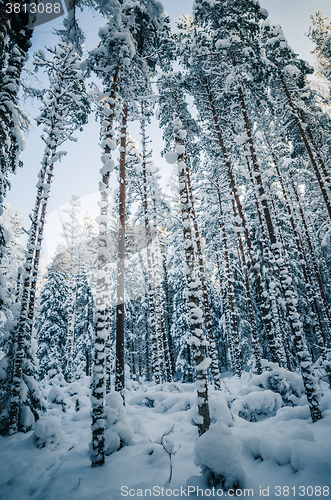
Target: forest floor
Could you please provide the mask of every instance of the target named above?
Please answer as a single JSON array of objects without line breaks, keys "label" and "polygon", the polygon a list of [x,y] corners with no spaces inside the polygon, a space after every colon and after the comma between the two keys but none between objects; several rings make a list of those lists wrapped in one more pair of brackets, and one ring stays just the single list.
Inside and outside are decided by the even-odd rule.
[{"label": "forest floor", "polygon": [[[106,464],[92,469],[88,449],[91,440],[89,386],[90,378],[86,378],[67,385],[59,379],[43,385],[42,389],[47,400],[47,416],[42,417],[43,425],[37,431],[0,438],[0,500],[23,500],[28,499],[51,500],[114,500],[149,495],[149,488],[155,496],[196,496],[197,487],[201,488],[198,496],[230,496],[232,491],[211,490],[201,474],[200,468],[194,464],[194,447],[198,434],[194,421],[196,413],[194,384],[168,383],[157,386],[150,383],[128,382],[125,422],[132,426],[133,434],[128,445],[106,457]],[[244,477],[242,488],[232,495],[254,498],[331,498],[331,391],[322,383],[321,405],[324,419],[312,424],[306,399],[304,395],[300,376],[268,365],[273,370],[258,376],[246,372],[240,380],[229,373],[222,374],[222,391],[210,390],[210,406],[212,421],[220,420],[230,428],[234,439],[241,441],[241,458]],[[162,435],[172,430],[171,434],[165,437],[167,450],[177,451],[173,456],[173,476],[169,486],[169,457],[160,443]],[[216,442],[207,453],[221,452],[222,443]]]}]

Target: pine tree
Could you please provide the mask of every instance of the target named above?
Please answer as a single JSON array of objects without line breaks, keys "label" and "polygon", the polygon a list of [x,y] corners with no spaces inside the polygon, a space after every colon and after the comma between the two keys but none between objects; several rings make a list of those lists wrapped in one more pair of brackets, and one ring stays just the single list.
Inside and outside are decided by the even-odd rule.
[{"label": "pine tree", "polygon": [[80,247],[80,243],[79,239],[81,230],[81,225],[79,222],[77,217],[81,203],[79,198],[75,196],[72,196],[69,209],[64,209],[63,211],[69,214],[69,221],[63,223],[63,236],[65,237],[67,245],[67,249],[69,256],[68,268],[69,275],[67,307],[68,321],[67,344],[66,355],[67,359],[66,378],[69,383],[72,379],[74,374],[74,363],[75,341],[76,325],[77,303],[78,292],[77,287],[77,278],[80,274],[81,262]]},{"label": "pine tree", "polygon": [[68,315],[66,306],[68,289],[66,276],[56,271],[50,266],[46,276],[46,282],[41,292],[40,303],[40,308],[36,320],[36,325],[38,345],[38,350],[37,355],[39,359],[39,377],[42,379],[46,377],[50,379],[59,374],[65,375],[66,371],[66,355]]},{"label": "pine tree", "polygon": [[75,298],[76,310],[75,333],[74,373],[75,378],[80,378],[84,375],[90,375],[92,362],[92,343],[94,324],[93,320],[94,308],[94,299],[87,278],[85,270],[81,269],[79,273],[75,277]]},{"label": "pine tree", "polygon": [[102,180],[100,184],[101,204],[98,263],[99,278],[97,284],[97,327],[95,340],[98,345],[95,355],[93,391],[92,396],[92,466],[102,465],[104,461],[104,429],[99,423],[103,420],[105,382],[103,376],[105,342],[109,323],[108,299],[109,287],[106,278],[108,254],[106,237],[108,217],[108,191],[109,175],[115,166],[110,154],[114,144],[114,113],[123,100],[122,117],[120,177],[121,181],[120,215],[122,224],[119,230],[118,278],[119,278],[117,313],[117,339],[116,356],[117,376],[116,389],[124,394],[124,301],[124,289],[122,281],[124,275],[125,199],[125,181],[124,176],[126,129],[127,112],[129,103],[133,107],[135,95],[143,94],[149,85],[149,77],[162,53],[161,41],[169,23],[164,14],[161,4],[153,1],[124,4],[115,0],[109,8],[109,23],[99,31],[101,40],[98,47],[91,52],[91,66],[102,80],[104,87],[104,93],[102,97],[102,112],[101,145],[104,151],[102,158],[104,165],[101,170]]},{"label": "pine tree", "polygon": [[322,17],[321,11],[316,11],[314,15],[311,16],[312,21],[312,25],[309,29],[308,36],[315,44],[315,48],[312,52],[316,55],[320,66],[321,73],[331,82],[331,24],[326,24],[328,17]]},{"label": "pine tree", "polygon": [[20,399],[20,385],[24,368],[24,360],[28,359],[32,332],[35,297],[40,255],[48,199],[54,164],[64,153],[57,149],[72,136],[72,134],[86,122],[89,105],[79,64],[79,57],[72,48],[61,41],[54,49],[48,49],[53,58],[48,61],[43,51],[39,51],[35,56],[35,63],[36,67],[46,68],[50,82],[50,87],[46,93],[40,92],[39,96],[43,103],[37,122],[45,125],[46,136],[43,138],[46,145],[37,187],[37,195],[29,238],[25,267],[25,273],[20,316],[17,329],[17,347],[15,355],[14,371],[9,406],[9,430],[11,434],[17,432],[21,406]]},{"label": "pine tree", "polygon": [[[165,108],[160,112],[161,124],[165,129],[164,135],[169,145],[174,143],[175,151],[167,151],[166,158],[169,163],[177,162],[179,187],[179,210],[182,221],[182,229],[183,233],[185,258],[184,273],[186,277],[186,286],[185,295],[187,299],[187,306],[188,310],[187,317],[189,332],[188,344],[192,350],[196,378],[196,382],[198,401],[197,403],[199,415],[197,421],[200,436],[209,429],[210,421],[208,398],[207,377],[207,369],[211,361],[206,355],[206,346],[208,343],[203,331],[203,312],[200,307],[201,283],[196,268],[195,261],[193,232],[191,228],[191,206],[188,189],[186,172],[187,166],[187,162],[186,139],[188,132],[183,126],[182,122],[178,116],[181,111],[174,106],[173,116],[170,122],[169,110]],[[162,83],[160,82],[158,91],[162,92]]]},{"label": "pine tree", "polygon": [[[19,155],[26,145],[21,131],[29,126],[29,120],[18,104],[18,95],[21,83],[21,75],[28,51],[31,45],[31,38],[33,31],[29,26],[29,15],[20,9],[18,14],[14,8],[14,2],[7,2],[2,1],[0,11],[0,86],[1,90],[0,99],[0,216],[3,210],[2,205],[7,190],[10,186],[8,175],[15,172],[22,164]],[[6,252],[6,241],[4,227],[0,223],[0,263]],[[4,300],[3,291],[5,280],[0,271],[0,311]],[[22,6],[24,2],[20,0],[18,4]]]}]

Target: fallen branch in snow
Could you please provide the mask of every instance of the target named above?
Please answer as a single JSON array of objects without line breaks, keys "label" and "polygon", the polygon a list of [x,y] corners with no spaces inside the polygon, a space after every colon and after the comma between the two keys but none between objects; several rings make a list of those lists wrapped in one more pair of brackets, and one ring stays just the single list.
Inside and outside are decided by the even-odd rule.
[{"label": "fallen branch in snow", "polygon": [[161,445],[167,454],[169,458],[169,462],[170,472],[168,482],[168,484],[170,484],[172,479],[173,469],[173,464],[172,459],[175,454],[179,451],[181,446],[179,445],[176,451],[174,451],[174,444],[171,440],[163,439],[167,436],[172,433],[174,429],[174,424],[171,429],[163,434],[160,440],[160,442],[156,441],[155,443]]}]

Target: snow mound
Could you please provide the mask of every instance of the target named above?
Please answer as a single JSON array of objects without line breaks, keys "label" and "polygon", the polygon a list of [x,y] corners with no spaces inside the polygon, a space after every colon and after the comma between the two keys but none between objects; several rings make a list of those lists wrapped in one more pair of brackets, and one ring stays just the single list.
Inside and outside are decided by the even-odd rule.
[{"label": "snow mound", "polygon": [[194,394],[187,393],[183,394],[179,393],[177,394],[165,395],[164,401],[157,402],[158,397],[155,398],[155,412],[160,413],[168,412],[169,413],[174,413],[180,411],[186,411],[190,409],[194,405],[196,398]]},{"label": "snow mound", "polygon": [[55,417],[46,416],[40,418],[35,424],[34,431],[34,435],[35,441],[37,448],[47,448],[51,450],[55,449],[64,441],[66,441],[66,436],[64,432],[60,430],[59,423]]},{"label": "snow mound", "polygon": [[280,395],[269,390],[263,391],[254,391],[241,398],[236,399],[233,403],[231,407],[232,412],[242,418],[250,422],[256,422],[275,415],[282,406],[282,399]]},{"label": "snow mound", "polygon": [[230,427],[233,426],[233,416],[231,412],[228,407],[227,401],[223,395],[220,391],[216,391],[214,394],[210,394],[209,401],[210,416],[213,421],[217,421],[220,420],[228,426]]},{"label": "snow mound", "polygon": [[247,385],[249,386],[250,390],[256,390],[263,389],[270,390],[280,395],[284,406],[291,406],[299,404],[299,399],[305,394],[301,374],[290,372],[283,368],[281,368],[276,364],[268,362],[264,362],[266,369],[261,375],[253,375]]},{"label": "snow mound", "polygon": [[239,440],[234,437],[229,427],[219,420],[216,424],[212,425],[209,430],[198,439],[194,448],[194,461],[195,465],[200,466],[203,473],[210,485],[215,485],[219,484],[227,490],[230,488],[237,488],[243,484],[244,476],[244,472],[242,468],[241,459],[242,446]]},{"label": "snow mound", "polygon": [[61,405],[62,409],[62,411],[66,411],[66,407],[67,405],[65,401],[66,396],[63,390],[59,387],[57,385],[53,384],[50,389],[48,395],[47,399],[49,403],[59,405]]},{"label": "snow mound", "polygon": [[164,383],[143,392],[139,392],[131,397],[129,401],[130,406],[136,404],[142,406],[146,406],[149,408],[155,408],[156,413],[166,413],[164,412],[174,413],[180,411],[187,411],[194,405],[196,398],[193,384],[186,384],[189,387],[183,387],[185,384],[177,383]]},{"label": "snow mound", "polygon": [[123,400],[121,396],[118,392],[110,392],[105,399],[106,403],[105,410],[105,454],[109,455],[123,447],[131,444],[134,432],[132,427],[126,420],[126,410],[123,404]]}]

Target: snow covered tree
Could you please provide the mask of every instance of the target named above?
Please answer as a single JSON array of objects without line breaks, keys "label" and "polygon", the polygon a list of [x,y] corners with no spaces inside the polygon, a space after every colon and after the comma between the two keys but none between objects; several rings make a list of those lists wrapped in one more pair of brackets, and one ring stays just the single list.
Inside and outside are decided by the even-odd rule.
[{"label": "snow covered tree", "polygon": [[53,49],[47,49],[53,57],[48,61],[44,52],[40,50],[35,56],[35,64],[37,68],[45,68],[50,82],[50,88],[45,92],[36,92],[43,104],[37,123],[44,124],[46,134],[43,138],[46,145],[37,187],[37,195],[29,238],[25,267],[25,274],[22,297],[20,317],[17,328],[17,346],[14,364],[14,371],[9,406],[9,433],[15,433],[19,429],[20,397],[20,385],[24,368],[24,361],[27,357],[31,342],[35,297],[41,247],[47,206],[54,165],[64,153],[57,149],[73,135],[74,131],[86,123],[89,110],[89,104],[80,67],[79,57],[73,48],[62,42]]},{"label": "snow covered tree", "polygon": [[40,308],[36,320],[36,326],[38,346],[37,354],[39,361],[39,377],[42,379],[46,377],[50,379],[59,374],[65,375],[66,369],[66,361],[67,357],[66,352],[67,339],[68,317],[66,305],[67,301],[68,288],[65,275],[55,271],[51,266],[46,275],[46,282],[41,292],[40,301]]},{"label": "snow covered tree", "polygon": [[[31,38],[33,30],[29,27],[29,15],[20,9],[14,9],[14,2],[1,1],[0,8],[0,86],[1,90],[0,97],[0,216],[3,210],[2,204],[7,190],[10,186],[8,175],[17,171],[17,167],[22,166],[19,156],[26,145],[22,135],[22,130],[30,124],[27,116],[19,106],[18,98],[21,82],[21,76],[28,50],[31,45]],[[6,240],[3,227],[0,223],[0,264],[5,251]],[[0,272],[0,310],[3,302],[3,289],[5,281]],[[18,3],[20,7],[25,3],[20,0]]]},{"label": "snow covered tree", "polygon": [[108,251],[106,238],[108,218],[108,192],[109,176],[114,168],[114,163],[111,157],[111,151],[117,145],[114,141],[114,111],[122,106],[122,120],[120,160],[120,203],[119,208],[121,223],[119,230],[118,261],[118,287],[116,357],[116,389],[123,394],[124,384],[124,289],[123,284],[124,276],[125,216],[125,180],[124,176],[125,158],[126,126],[128,106],[134,106],[134,96],[143,94],[148,88],[150,75],[162,54],[161,42],[167,32],[169,21],[164,14],[162,5],[157,1],[141,1],[134,3],[123,3],[115,0],[108,6],[109,20],[107,25],[99,30],[100,42],[97,48],[91,52],[90,65],[103,82],[105,92],[99,97],[102,104],[100,114],[102,118],[101,129],[101,146],[104,152],[102,158],[103,166],[101,170],[102,180],[100,184],[101,202],[101,214],[98,220],[100,229],[99,238],[97,295],[96,342],[94,365],[94,378],[92,396],[92,466],[101,465],[104,461],[104,431],[101,425],[104,405],[104,352],[109,322],[108,301],[109,286],[107,280]]},{"label": "snow covered tree", "polygon": [[[209,407],[208,403],[207,370],[212,360],[206,356],[206,348],[208,342],[203,331],[203,312],[200,307],[201,285],[195,262],[194,243],[194,234],[191,227],[191,215],[192,209],[189,196],[186,171],[187,171],[188,155],[186,148],[186,139],[190,131],[185,129],[180,118],[180,106],[175,104],[172,114],[167,107],[160,107],[160,125],[164,127],[164,136],[167,142],[167,149],[166,158],[169,163],[177,162],[179,187],[179,209],[182,222],[182,227],[184,242],[185,262],[183,271],[186,278],[186,286],[185,295],[187,299],[187,306],[188,310],[187,317],[189,332],[188,344],[191,348],[193,356],[198,400],[197,404],[198,410],[197,424],[200,435],[208,430],[210,423]],[[159,82],[159,92],[162,93],[162,82]],[[169,151],[169,147],[175,147],[175,151]],[[165,92],[167,88],[167,82],[165,82]]]},{"label": "snow covered tree", "polygon": [[65,237],[67,245],[67,250],[69,255],[68,268],[69,279],[68,288],[69,292],[67,302],[68,325],[66,354],[67,358],[66,378],[69,382],[73,379],[75,343],[76,316],[77,310],[77,281],[76,276],[79,276],[81,264],[80,245],[79,236],[80,238],[81,226],[77,217],[81,203],[79,198],[75,196],[72,196],[69,209],[63,209],[69,216],[69,221],[63,223],[63,236]]},{"label": "snow covered tree", "polygon": [[312,25],[309,29],[308,36],[315,44],[315,48],[313,51],[317,58],[320,66],[321,73],[331,82],[331,24],[326,24],[328,17],[323,17],[320,11],[316,11],[315,15],[311,16],[312,21]]},{"label": "snow covered tree", "polygon": [[73,363],[74,365],[73,370],[75,378],[80,378],[84,375],[90,375],[92,362],[92,343],[94,324],[93,318],[94,310],[94,299],[87,278],[85,270],[81,269],[76,275],[75,284],[75,307],[76,311],[75,326],[74,360]]},{"label": "snow covered tree", "polygon": [[0,222],[5,231],[7,244],[6,252],[0,265],[1,271],[5,280],[6,285],[4,289],[4,302],[2,312],[3,316],[1,319],[1,323],[8,328],[9,324],[8,320],[16,319],[18,305],[21,293],[21,285],[23,270],[24,249],[19,240],[23,233],[22,220],[18,211],[13,209],[7,205]]}]

